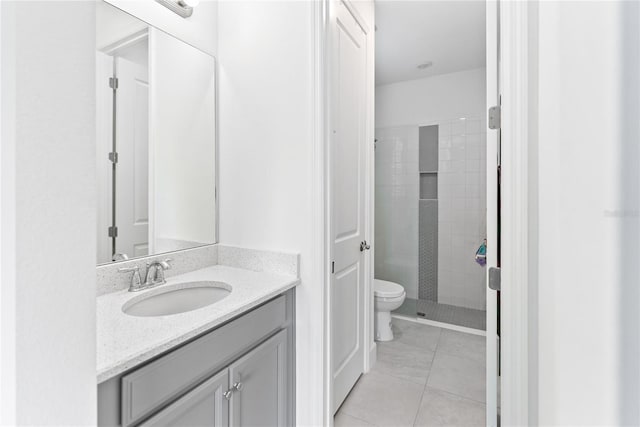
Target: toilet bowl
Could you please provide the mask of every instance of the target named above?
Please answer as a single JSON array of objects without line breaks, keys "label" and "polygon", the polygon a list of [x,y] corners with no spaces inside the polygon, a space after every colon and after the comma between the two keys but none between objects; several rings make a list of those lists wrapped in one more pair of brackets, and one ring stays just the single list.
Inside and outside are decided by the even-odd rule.
[{"label": "toilet bowl", "polygon": [[403,287],[399,284],[383,280],[374,279],[374,296],[375,318],[375,339],[378,341],[389,341],[393,339],[393,332],[391,326],[391,311],[400,307],[405,299],[406,293]]}]

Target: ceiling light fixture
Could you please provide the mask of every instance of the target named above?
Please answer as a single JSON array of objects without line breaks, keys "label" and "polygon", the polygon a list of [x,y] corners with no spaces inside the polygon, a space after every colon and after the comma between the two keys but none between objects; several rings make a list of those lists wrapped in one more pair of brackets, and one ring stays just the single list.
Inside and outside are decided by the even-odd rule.
[{"label": "ceiling light fixture", "polygon": [[154,0],[158,3],[164,6],[173,12],[184,18],[190,17],[193,13],[193,9],[199,4],[200,0],[176,0],[178,1],[170,0]]},{"label": "ceiling light fixture", "polygon": [[433,67],[433,62],[431,61],[429,61],[418,65],[417,68],[421,70],[423,70],[431,67],[432,65]]}]

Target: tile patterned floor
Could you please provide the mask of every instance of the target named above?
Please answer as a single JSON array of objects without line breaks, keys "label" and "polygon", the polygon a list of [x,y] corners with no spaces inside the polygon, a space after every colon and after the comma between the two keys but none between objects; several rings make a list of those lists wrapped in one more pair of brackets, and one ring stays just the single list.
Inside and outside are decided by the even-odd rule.
[{"label": "tile patterned floor", "polygon": [[337,413],[334,422],[336,427],[361,426],[483,426],[485,422],[485,341],[483,337],[393,318],[395,340],[387,343],[378,343],[377,362],[371,372],[362,376]]},{"label": "tile patterned floor", "polygon": [[486,311],[473,309],[438,303],[430,301],[406,298],[401,307],[393,312],[397,314],[409,317],[416,317],[416,316],[430,320],[481,330],[486,330]]}]

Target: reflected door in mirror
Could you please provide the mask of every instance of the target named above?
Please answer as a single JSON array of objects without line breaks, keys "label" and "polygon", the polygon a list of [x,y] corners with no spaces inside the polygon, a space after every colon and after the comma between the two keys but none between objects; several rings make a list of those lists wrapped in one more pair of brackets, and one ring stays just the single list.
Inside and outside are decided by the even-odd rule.
[{"label": "reflected door in mirror", "polygon": [[106,3],[100,3],[98,10],[96,66],[97,94],[98,231],[98,263],[109,262],[117,258],[132,258],[216,243],[216,124],[215,59],[194,47],[135,18]]}]

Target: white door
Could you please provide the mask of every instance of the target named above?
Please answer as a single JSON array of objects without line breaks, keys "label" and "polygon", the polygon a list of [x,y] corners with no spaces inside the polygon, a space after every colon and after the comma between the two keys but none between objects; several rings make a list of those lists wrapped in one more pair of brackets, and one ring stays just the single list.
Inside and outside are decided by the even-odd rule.
[{"label": "white door", "polygon": [[148,73],[148,45],[146,40],[126,48],[123,52],[119,52],[115,59],[115,66],[118,83],[116,99],[116,142],[118,157],[116,172],[116,224],[118,228],[118,235],[116,239],[116,253],[126,253],[129,257],[143,256],[148,254],[148,219],[149,205],[148,198],[149,162],[149,96]]},{"label": "white door", "polygon": [[345,6],[340,2],[332,23],[332,30],[331,121],[330,167],[331,184],[331,238],[333,269],[330,300],[333,395],[333,411],[337,410],[364,370],[364,257],[360,245],[365,240],[364,229],[365,174],[365,90],[366,38],[364,32]]},{"label": "white door", "polygon": [[[499,191],[500,133],[499,129],[487,129],[487,265],[487,276],[490,268],[500,267],[499,252]],[[499,384],[499,343],[498,328],[499,292],[488,288],[486,294],[486,346],[487,350],[486,365],[486,425],[490,427],[498,426]],[[499,5],[498,1],[488,0],[486,6],[486,13],[487,35],[486,39],[487,109],[500,104],[499,90]]]}]

